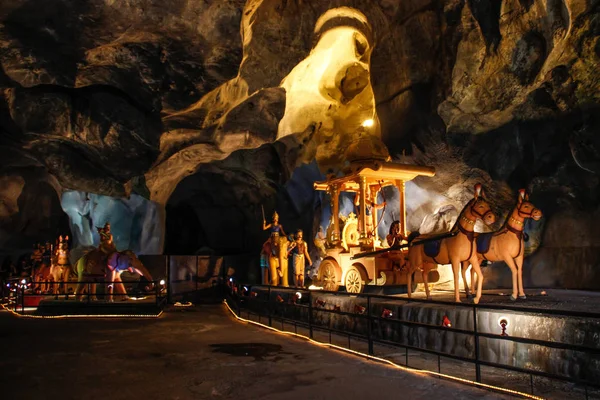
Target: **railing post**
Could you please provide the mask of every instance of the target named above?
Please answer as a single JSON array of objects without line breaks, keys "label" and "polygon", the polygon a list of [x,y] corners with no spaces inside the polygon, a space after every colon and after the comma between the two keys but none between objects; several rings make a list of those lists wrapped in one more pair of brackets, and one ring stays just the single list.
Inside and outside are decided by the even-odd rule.
[{"label": "railing post", "polygon": [[367,298],[367,316],[368,330],[367,334],[368,338],[368,354],[372,356],[374,353],[372,335],[372,325],[371,304],[371,298],[369,295]]},{"label": "railing post", "polygon": [[21,287],[22,305],[22,313],[25,314],[25,285],[22,285]]},{"label": "railing post", "polygon": [[242,318],[241,317],[241,301],[242,297],[240,294],[240,289],[238,285],[238,289],[236,297],[235,295],[236,300],[237,312],[238,317]]},{"label": "railing post", "polygon": [[154,283],[155,291],[155,296],[156,304],[157,306],[161,303],[159,301],[160,287],[159,289],[160,282],[157,284],[155,281]]},{"label": "railing post", "polygon": [[534,395],[534,391],[533,376],[534,375],[530,374],[530,380],[531,394]]},{"label": "railing post", "polygon": [[309,334],[309,338],[313,340],[313,306],[312,293],[313,292],[309,291],[309,305],[308,309],[309,315],[308,314]]},{"label": "railing post", "polygon": [[91,285],[88,281],[87,286],[87,302],[89,305],[90,301],[91,287]]},{"label": "railing post", "polygon": [[268,323],[269,327],[272,327],[271,305],[271,287],[269,284],[268,289],[268,296],[267,307],[268,319]]},{"label": "railing post", "polygon": [[477,382],[481,383],[481,373],[480,358],[479,339],[477,323],[477,308],[475,304],[473,307],[473,332],[474,336],[475,356],[476,381]]}]

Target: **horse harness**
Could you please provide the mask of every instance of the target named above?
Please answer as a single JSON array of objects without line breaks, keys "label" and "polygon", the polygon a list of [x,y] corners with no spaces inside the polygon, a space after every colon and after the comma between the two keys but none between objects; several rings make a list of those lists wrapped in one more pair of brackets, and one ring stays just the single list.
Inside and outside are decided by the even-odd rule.
[{"label": "horse harness", "polygon": [[[455,234],[459,232],[463,233],[467,238],[471,244],[470,253],[467,259],[460,261],[462,262],[470,260],[473,254],[473,242],[475,238],[475,231],[469,231],[462,226],[460,222],[456,224],[459,230]],[[483,220],[488,214],[492,213],[491,208],[483,214],[480,213],[474,208],[475,204],[481,199],[476,199],[473,203],[470,208],[471,213]],[[473,226],[477,222],[472,220],[471,220],[463,215],[459,218],[466,223]],[[433,257],[432,256],[433,261],[438,264],[441,264]]]},{"label": "horse harness", "polygon": [[[515,224],[523,226],[524,222],[516,220],[511,215],[507,221],[503,229],[493,234],[492,237],[498,236],[507,232],[508,231],[512,232],[516,236],[519,241],[519,250],[517,254],[517,258],[521,254],[523,243],[522,245],[523,240],[526,235],[523,229],[520,230],[513,227],[508,224],[508,221],[512,221]],[[533,213],[537,210],[535,207],[528,213],[523,212],[519,204],[516,209],[518,216],[526,219],[532,217]],[[483,259],[489,262],[490,260],[487,259],[483,253],[482,254]]]}]

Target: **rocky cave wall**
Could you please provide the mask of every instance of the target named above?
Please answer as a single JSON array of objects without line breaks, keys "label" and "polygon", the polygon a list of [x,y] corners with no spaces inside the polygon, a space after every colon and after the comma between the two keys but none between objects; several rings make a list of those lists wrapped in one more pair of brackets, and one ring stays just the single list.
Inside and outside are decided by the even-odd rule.
[{"label": "rocky cave wall", "polygon": [[[139,196],[149,199],[166,218],[163,234],[166,252],[195,253],[202,248],[225,252],[250,252],[262,241],[260,204],[269,215],[274,208],[281,212],[283,225],[315,232],[328,201],[313,194],[310,182],[319,173],[307,166],[295,173],[296,167],[316,159],[323,173],[335,169],[358,124],[370,114],[376,122],[372,134],[381,135],[396,161],[434,165],[438,171],[434,179],[418,179],[408,187],[409,231],[421,227],[425,216],[463,207],[475,182],[482,181],[502,220],[522,186],[531,190],[531,199],[545,214],[543,221],[526,226],[534,238],[525,274],[527,285],[598,288],[598,220],[600,156],[599,119],[600,2],[580,0],[540,1],[428,0],[308,0],[129,1],[125,3],[94,0],[81,4],[63,0],[13,0],[0,3],[0,136],[2,196],[0,222],[0,247],[4,249],[30,248],[31,243],[69,228],[59,202],[64,192],[73,191],[117,198]],[[351,63],[332,64],[331,47],[317,51],[334,31],[351,28],[352,32],[341,46],[356,51],[343,53]],[[489,285],[506,284],[507,268],[499,265],[486,270]],[[24,204],[18,200],[32,190],[49,204]],[[321,82],[311,94],[303,93],[302,75]],[[303,114],[313,95],[322,106]]]}]

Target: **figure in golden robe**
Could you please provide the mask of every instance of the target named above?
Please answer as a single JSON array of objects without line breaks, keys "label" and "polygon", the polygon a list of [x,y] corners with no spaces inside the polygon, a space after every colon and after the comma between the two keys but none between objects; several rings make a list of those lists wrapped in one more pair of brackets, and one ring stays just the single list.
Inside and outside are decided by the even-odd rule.
[{"label": "figure in golden robe", "polygon": [[274,286],[278,285],[280,277],[283,277],[279,268],[279,233],[273,232],[270,238],[265,246],[268,252],[268,264],[269,268],[270,284]]},{"label": "figure in golden robe", "polygon": [[280,281],[280,285],[285,287],[289,286],[288,262],[289,256],[289,247],[292,242],[285,236],[280,236],[278,245],[279,263],[279,270],[278,270]]},{"label": "figure in golden robe", "polygon": [[308,248],[307,244],[303,239],[303,232],[300,228],[296,233],[295,240],[291,245],[289,250],[293,255],[294,281],[294,285],[297,287],[304,287],[305,265],[306,261],[308,261],[310,267],[312,263],[310,256],[308,252]]}]

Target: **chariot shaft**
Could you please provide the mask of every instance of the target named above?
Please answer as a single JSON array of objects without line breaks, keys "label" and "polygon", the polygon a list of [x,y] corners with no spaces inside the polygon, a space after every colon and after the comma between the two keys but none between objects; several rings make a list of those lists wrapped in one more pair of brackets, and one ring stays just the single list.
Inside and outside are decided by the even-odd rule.
[{"label": "chariot shaft", "polygon": [[449,232],[441,235],[412,242],[410,243],[394,246],[388,248],[375,251],[359,253],[352,257],[351,256],[351,260],[354,260],[366,257],[369,257],[389,252],[398,250],[412,246],[422,244],[439,240],[446,238],[452,237],[457,235],[459,231],[457,230],[455,231]]}]

